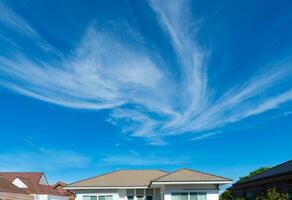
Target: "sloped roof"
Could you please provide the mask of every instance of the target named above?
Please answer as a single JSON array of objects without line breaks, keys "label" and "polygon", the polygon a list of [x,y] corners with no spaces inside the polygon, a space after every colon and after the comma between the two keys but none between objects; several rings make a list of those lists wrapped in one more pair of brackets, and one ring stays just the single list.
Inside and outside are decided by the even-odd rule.
[{"label": "sloped roof", "polygon": [[67,187],[147,187],[151,181],[152,180],[159,177],[164,175],[168,173],[158,170],[118,170],[120,171],[116,171],[91,178],[83,180],[67,185]]},{"label": "sloped roof", "polygon": [[68,184],[65,183],[60,181],[56,182],[53,186],[52,184],[51,187],[55,188],[59,186],[63,187]]},{"label": "sloped roof", "polygon": [[290,160],[286,162],[278,165],[264,172],[257,175],[251,177],[243,181],[236,183],[239,184],[255,181],[265,179],[269,179],[267,178],[273,177],[278,175],[287,173],[291,172],[292,174],[292,160]]},{"label": "sloped roof", "polygon": [[187,169],[182,169],[171,173],[169,173],[159,170],[122,170],[116,171],[98,176],[79,181],[65,186],[65,188],[70,189],[77,187],[148,187],[151,183],[158,182],[188,182],[211,181],[219,181],[217,182],[226,181],[232,181],[226,178],[205,173],[191,170]]},{"label": "sloped roof", "polygon": [[4,178],[11,183],[17,178],[21,180],[27,187],[28,188],[20,188],[24,191],[29,194],[47,194],[61,196],[61,194],[54,190],[51,186],[47,185],[43,185],[39,183],[41,178],[43,175],[43,173],[41,172],[0,172],[0,176]]},{"label": "sloped roof", "polygon": [[19,188],[4,178],[2,177],[0,177],[0,192],[16,193],[21,194],[27,194],[28,196],[28,193],[27,193],[23,190]]},{"label": "sloped roof", "polygon": [[66,189],[63,188],[67,185],[67,184],[63,182],[59,181],[57,182],[53,185],[50,186],[54,188],[54,190],[55,190],[64,196],[69,196],[74,195],[74,192],[70,190]]},{"label": "sloped roof", "polygon": [[167,174],[152,181],[153,182],[190,182],[209,181],[230,181],[230,179],[223,177],[210,174],[202,172],[192,170],[188,169],[181,169],[174,172]]}]

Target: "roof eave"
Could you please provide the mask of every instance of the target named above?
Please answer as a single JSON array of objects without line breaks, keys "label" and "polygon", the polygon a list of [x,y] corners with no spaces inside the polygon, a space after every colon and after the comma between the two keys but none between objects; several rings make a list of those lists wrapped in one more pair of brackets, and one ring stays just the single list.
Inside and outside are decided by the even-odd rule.
[{"label": "roof eave", "polygon": [[149,187],[147,186],[66,186],[62,189],[70,190],[89,189],[146,189]]},{"label": "roof eave", "polygon": [[209,180],[211,181],[207,180],[209,181],[155,181],[151,182],[150,186],[151,185],[177,185],[184,184],[182,185],[189,184],[229,184],[233,181],[229,180],[217,180],[213,181]]}]

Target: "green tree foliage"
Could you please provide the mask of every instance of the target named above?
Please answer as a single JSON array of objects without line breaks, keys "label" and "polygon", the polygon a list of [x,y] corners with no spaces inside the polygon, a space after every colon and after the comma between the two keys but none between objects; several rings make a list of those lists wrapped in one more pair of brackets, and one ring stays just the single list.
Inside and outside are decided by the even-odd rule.
[{"label": "green tree foliage", "polygon": [[255,200],[288,200],[288,194],[283,194],[282,192],[282,194],[278,192],[277,191],[275,188],[272,188],[268,189],[268,190],[265,196],[257,197],[257,199]]},{"label": "green tree foliage", "polygon": [[258,169],[249,173],[247,176],[240,177],[238,182],[244,181],[245,180],[249,178],[264,172],[272,168],[270,167],[262,167]]},{"label": "green tree foliage", "polygon": [[226,190],[220,195],[219,200],[233,200],[232,194],[230,190]]}]

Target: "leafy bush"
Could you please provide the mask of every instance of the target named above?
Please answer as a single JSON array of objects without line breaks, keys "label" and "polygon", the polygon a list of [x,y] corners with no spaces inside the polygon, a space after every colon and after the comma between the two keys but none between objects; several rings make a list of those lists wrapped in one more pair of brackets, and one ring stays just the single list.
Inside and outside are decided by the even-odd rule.
[{"label": "leafy bush", "polygon": [[256,200],[288,200],[288,194],[286,194],[282,193],[282,194],[278,192],[277,191],[275,188],[271,188],[267,191],[266,195],[258,197],[257,198]]}]

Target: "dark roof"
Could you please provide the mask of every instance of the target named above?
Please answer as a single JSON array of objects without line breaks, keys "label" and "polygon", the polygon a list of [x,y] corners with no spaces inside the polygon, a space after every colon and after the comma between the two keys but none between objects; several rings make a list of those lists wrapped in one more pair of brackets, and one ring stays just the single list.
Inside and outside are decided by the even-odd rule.
[{"label": "dark roof", "polygon": [[154,180],[152,181],[155,182],[179,182],[192,181],[196,182],[203,181],[230,181],[230,179],[224,177],[218,176],[211,174],[188,169],[181,169],[176,171],[165,175]]},{"label": "dark roof", "polygon": [[266,179],[279,175],[292,172],[292,160],[290,160],[286,162],[278,165],[264,172],[257,175],[251,177],[243,181],[236,183],[235,185],[243,184],[245,183],[252,182],[260,180]]},{"label": "dark roof", "polygon": [[28,196],[28,193],[27,193],[23,190],[19,188],[4,178],[2,177],[0,177],[0,192],[14,193],[23,194],[27,194]]},{"label": "dark roof", "polygon": [[24,191],[29,194],[46,194],[53,195],[62,196],[61,194],[54,190],[51,186],[47,185],[43,185],[39,183],[41,178],[44,174],[45,173],[39,172],[0,172],[0,176],[4,178],[11,183],[17,178],[23,182],[27,187],[28,188],[20,188]]}]

